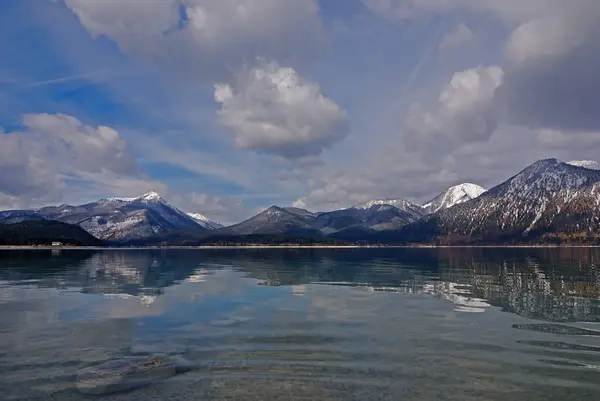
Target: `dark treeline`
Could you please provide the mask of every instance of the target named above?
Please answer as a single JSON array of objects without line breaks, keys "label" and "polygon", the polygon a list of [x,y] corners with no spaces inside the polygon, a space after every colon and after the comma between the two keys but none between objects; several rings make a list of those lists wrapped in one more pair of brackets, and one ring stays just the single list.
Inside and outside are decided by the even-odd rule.
[{"label": "dark treeline", "polygon": [[0,245],[28,246],[37,245],[52,245],[53,242],[60,242],[64,245],[89,246],[101,246],[104,242],[94,237],[78,226],[55,221],[26,221],[21,223],[9,224],[0,224]]}]

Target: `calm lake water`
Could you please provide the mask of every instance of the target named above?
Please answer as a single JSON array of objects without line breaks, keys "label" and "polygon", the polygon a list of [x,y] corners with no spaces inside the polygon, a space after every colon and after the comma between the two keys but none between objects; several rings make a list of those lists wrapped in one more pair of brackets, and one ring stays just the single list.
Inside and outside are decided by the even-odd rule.
[{"label": "calm lake water", "polygon": [[144,388],[125,393],[91,397],[109,400],[579,400],[600,400],[600,249],[462,249],[140,250],[0,251],[0,400],[90,400],[74,389],[74,376],[80,368],[128,355],[131,346],[186,347],[185,357],[196,365],[194,370]]}]

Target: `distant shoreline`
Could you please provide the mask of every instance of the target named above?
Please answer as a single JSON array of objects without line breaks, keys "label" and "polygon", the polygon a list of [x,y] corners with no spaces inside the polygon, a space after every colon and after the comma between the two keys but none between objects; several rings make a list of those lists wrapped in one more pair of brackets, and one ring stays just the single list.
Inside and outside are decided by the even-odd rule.
[{"label": "distant shoreline", "polygon": [[512,248],[516,249],[521,248],[527,249],[536,248],[600,248],[600,245],[577,245],[561,244],[559,245],[242,245],[219,246],[215,245],[195,246],[150,246],[130,247],[108,246],[5,246],[0,246],[0,251],[5,250],[112,250],[148,250],[181,249],[197,250],[208,249],[420,249],[453,248],[461,249],[472,248]]}]

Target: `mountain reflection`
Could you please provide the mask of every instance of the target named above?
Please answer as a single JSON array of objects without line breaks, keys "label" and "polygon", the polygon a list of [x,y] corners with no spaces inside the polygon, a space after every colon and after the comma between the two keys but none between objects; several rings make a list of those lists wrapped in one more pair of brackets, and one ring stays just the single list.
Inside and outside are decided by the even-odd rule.
[{"label": "mountain reflection", "polygon": [[6,251],[0,253],[0,280],[6,285],[31,285],[119,297],[140,297],[140,302],[150,304],[164,293],[164,288],[186,282],[191,283],[210,282],[214,270],[229,269],[266,286],[289,286],[292,295],[305,295],[309,284],[351,286],[367,291],[399,292],[430,295],[455,303],[455,310],[465,312],[483,312],[492,305],[525,317],[555,322],[582,321],[600,321],[600,284],[596,262],[600,256],[600,251],[592,248],[519,249],[501,248],[440,248],[436,249],[284,249],[206,250],[67,251],[56,253],[49,251]]}]

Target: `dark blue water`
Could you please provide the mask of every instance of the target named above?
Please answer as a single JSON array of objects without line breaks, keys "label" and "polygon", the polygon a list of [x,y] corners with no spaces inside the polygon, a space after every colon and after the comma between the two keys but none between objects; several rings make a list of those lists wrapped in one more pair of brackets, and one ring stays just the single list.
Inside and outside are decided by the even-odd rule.
[{"label": "dark blue water", "polygon": [[75,400],[91,398],[75,391],[74,375],[82,368],[127,355],[131,346],[146,345],[157,347],[179,345],[186,348],[185,358],[194,363],[194,370],[128,393],[98,396],[111,400],[600,400],[600,250],[583,248],[561,249],[503,249],[372,249],[138,250],[0,251],[0,400]]}]

